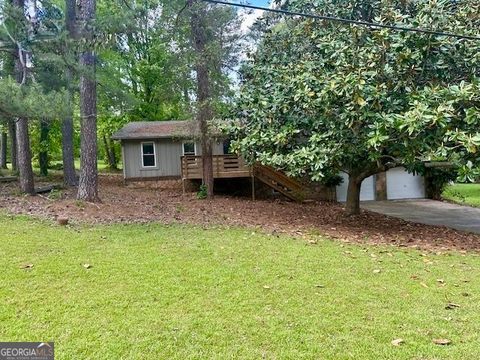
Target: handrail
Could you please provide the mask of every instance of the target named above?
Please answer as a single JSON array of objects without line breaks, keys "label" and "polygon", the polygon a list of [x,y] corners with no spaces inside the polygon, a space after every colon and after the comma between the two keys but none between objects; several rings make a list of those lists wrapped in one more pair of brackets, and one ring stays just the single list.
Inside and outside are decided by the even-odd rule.
[{"label": "handrail", "polygon": [[[212,167],[213,165],[214,178],[245,177],[251,176],[251,168],[246,164],[242,158],[236,155],[229,154],[227,155],[212,155],[213,162]],[[202,156],[194,155],[181,156],[181,170],[183,179],[201,179],[203,176],[202,162],[203,158]]]},{"label": "handrail", "polygon": [[299,190],[299,191],[303,190],[303,185],[294,179],[286,175],[280,171],[278,171],[273,168],[269,166],[261,165],[254,165],[254,172],[259,172],[280,182],[287,186],[293,190]]}]

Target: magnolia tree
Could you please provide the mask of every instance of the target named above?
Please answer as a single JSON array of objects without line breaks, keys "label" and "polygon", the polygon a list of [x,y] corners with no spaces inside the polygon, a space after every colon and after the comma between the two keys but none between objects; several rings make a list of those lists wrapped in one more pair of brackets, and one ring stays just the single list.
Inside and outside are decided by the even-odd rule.
[{"label": "magnolia tree", "polygon": [[[475,171],[480,159],[475,155],[480,144],[480,96],[477,78],[479,74],[480,42],[414,33],[372,29],[329,22],[292,18],[288,19],[269,19],[263,25],[264,34],[256,50],[243,67],[241,88],[234,109],[234,146],[251,162],[260,162],[283,170],[293,176],[307,176],[316,181],[322,181],[344,170],[349,176],[346,210],[348,214],[359,214],[361,184],[365,178],[400,165],[412,170],[421,168],[420,164],[429,160],[454,162],[467,177]],[[321,9],[331,15],[381,23],[440,29],[462,34],[480,34],[479,2],[475,1],[444,2],[430,1],[369,2],[368,6],[348,1],[317,0],[314,7],[304,7],[305,1],[287,1],[289,9],[310,12]]]}]

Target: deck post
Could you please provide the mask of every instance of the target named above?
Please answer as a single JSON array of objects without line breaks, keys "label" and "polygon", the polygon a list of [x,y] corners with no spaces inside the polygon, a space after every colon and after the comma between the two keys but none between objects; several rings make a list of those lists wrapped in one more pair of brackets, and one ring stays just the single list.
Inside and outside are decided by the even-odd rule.
[{"label": "deck post", "polygon": [[253,171],[252,174],[251,178],[252,188],[252,200],[254,201],[256,200],[255,193],[255,177]]}]

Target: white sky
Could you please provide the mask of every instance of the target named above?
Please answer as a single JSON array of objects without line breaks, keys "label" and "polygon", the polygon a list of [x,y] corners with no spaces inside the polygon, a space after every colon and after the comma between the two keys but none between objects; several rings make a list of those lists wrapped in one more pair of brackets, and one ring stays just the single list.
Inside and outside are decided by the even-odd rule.
[{"label": "white sky", "polygon": [[261,16],[262,16],[263,12],[264,11],[258,10],[253,10],[250,12],[243,12],[243,10],[242,9],[243,14],[247,14],[242,16],[244,16],[244,20],[241,28],[243,33],[247,33],[250,27],[254,24],[255,20]]}]

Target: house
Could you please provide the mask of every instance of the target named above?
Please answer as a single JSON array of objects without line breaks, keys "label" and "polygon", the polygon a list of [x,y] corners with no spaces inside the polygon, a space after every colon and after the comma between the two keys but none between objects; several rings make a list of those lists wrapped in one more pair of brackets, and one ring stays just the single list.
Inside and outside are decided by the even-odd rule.
[{"label": "house", "polygon": [[[194,121],[161,121],[157,122],[131,122],[113,135],[112,139],[121,141],[124,177],[125,181],[176,179],[190,180],[191,179],[202,179],[202,150],[199,140],[199,131]],[[220,137],[213,143],[213,162],[214,178],[251,177],[250,168],[246,166],[242,159],[235,155],[229,153],[229,142]]]},{"label": "house", "polygon": [[[113,135],[112,139],[121,141],[124,177],[125,181],[137,181],[171,179],[192,180],[202,179],[202,156],[198,129],[194,121],[163,121],[159,122],[131,122]],[[267,166],[257,165],[250,167],[246,165],[242,158],[229,152],[229,142],[220,136],[214,141],[213,150],[213,170],[215,179],[227,178],[244,178],[255,179],[277,192],[281,193],[292,200],[303,200],[311,198],[336,200],[342,202],[346,200],[348,177],[346,173],[340,173],[344,180],[335,190],[332,197],[332,191],[320,186],[314,189]],[[425,198],[425,184],[422,176],[410,174],[403,168],[399,167],[365,179],[361,189],[361,201],[374,200]]]}]

